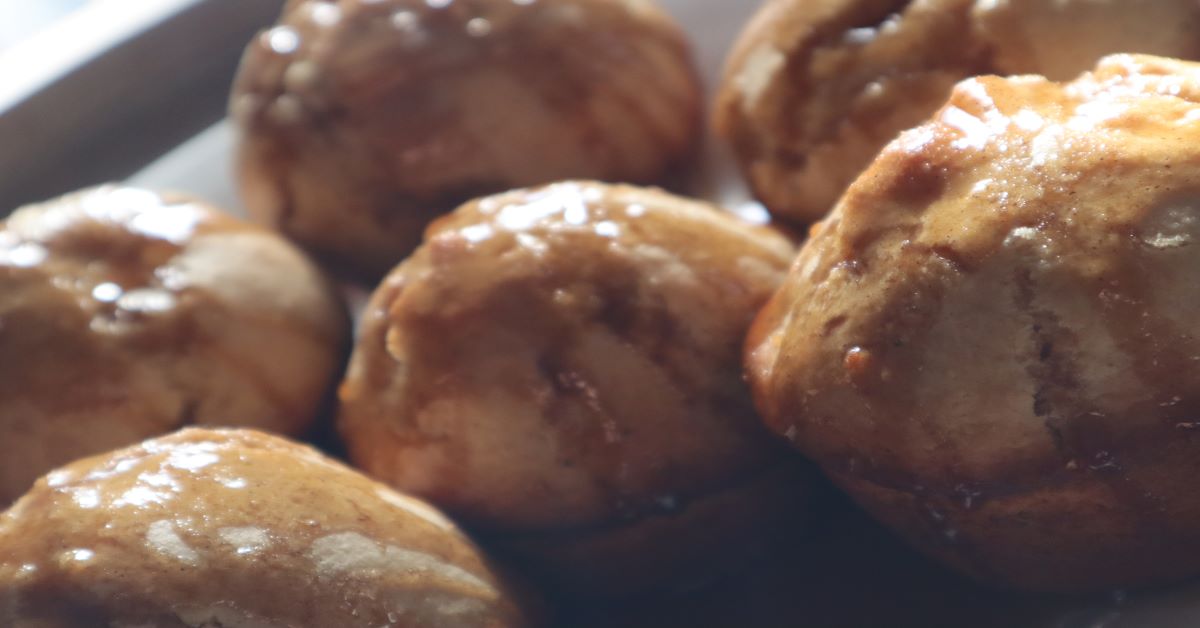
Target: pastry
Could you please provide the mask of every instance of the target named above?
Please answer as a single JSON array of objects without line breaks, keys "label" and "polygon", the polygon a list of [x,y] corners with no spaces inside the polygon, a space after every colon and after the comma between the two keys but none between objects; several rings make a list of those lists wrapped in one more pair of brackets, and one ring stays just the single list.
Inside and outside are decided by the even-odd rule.
[{"label": "pastry", "polygon": [[449,520],[425,503],[397,493],[301,445],[251,430],[206,430],[192,428],[133,447],[79,461],[46,475],[0,519],[0,625],[61,628],[204,627],[280,628],[294,626],[361,628],[398,627],[502,628],[530,625],[498,576],[478,550]]},{"label": "pastry", "polygon": [[0,225],[0,506],[22,494],[38,476],[73,459],[129,444],[191,424],[248,426],[295,435],[308,431],[339,372],[349,330],[342,304],[320,272],[302,253],[279,236],[190,199],[121,186],[103,186],[18,210]]},{"label": "pastry", "polygon": [[1132,52],[1200,59],[1200,4],[1184,0],[973,0],[924,0],[899,2],[875,0],[768,0],[742,33],[730,56],[715,112],[717,132],[731,145],[754,192],[776,217],[802,225],[821,219],[881,149],[901,131],[922,122],[943,103],[956,81],[979,74],[1041,74],[1063,81],[1090,68],[1103,54]]},{"label": "pastry", "polygon": [[775,525],[779,513],[815,485],[810,475],[761,426],[742,378],[740,349],[748,324],[782,277],[793,252],[788,241],[764,228],[749,225],[711,206],[650,189],[569,182],[478,199],[433,224],[418,251],[388,276],[372,298],[340,397],[339,426],[353,462],[374,476],[440,506],[499,550],[524,562],[542,583],[571,595],[621,595],[672,585],[681,575],[698,578],[728,555],[746,556],[759,538],[753,531]]},{"label": "pastry", "polygon": [[700,89],[686,40],[678,25],[650,0],[435,0],[328,1],[293,1],[277,26],[262,33],[247,49],[231,98],[231,112],[239,126],[238,168],[244,201],[257,221],[276,227],[323,258],[360,273],[381,276],[413,250],[428,221],[477,195],[574,177],[637,182],[654,182],[691,154],[700,122]]},{"label": "pastry", "polygon": [[859,178],[803,249],[787,280],[753,325],[747,344],[748,371],[758,407],[772,429],[787,438],[869,511],[922,550],[963,572],[997,585],[1042,591],[1077,591],[1144,586],[1200,573],[1200,502],[1191,483],[1200,459],[1200,341],[1194,321],[1200,291],[1200,64],[1154,57],[1117,55],[1068,84],[1037,77],[984,77],[961,82],[932,120],[900,135]]}]

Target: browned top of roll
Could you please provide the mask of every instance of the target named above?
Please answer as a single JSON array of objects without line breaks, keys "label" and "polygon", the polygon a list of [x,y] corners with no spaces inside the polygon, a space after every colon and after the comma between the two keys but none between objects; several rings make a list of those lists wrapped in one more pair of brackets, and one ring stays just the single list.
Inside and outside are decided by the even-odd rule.
[{"label": "browned top of roll", "polygon": [[1095,71],[1064,85],[1036,77],[985,77],[961,82],[933,120],[901,135],[884,150],[803,249],[784,286],[759,318],[748,341],[748,360],[757,400],[769,423],[826,466],[906,489],[952,490],[955,483],[977,482],[993,491],[1045,481],[1157,439],[1165,443],[1193,424],[1200,393],[1200,345],[1194,331],[1194,314],[1200,301],[1195,242],[1200,235],[1200,65],[1152,57],[1117,55],[1104,59]]},{"label": "browned top of roll", "polygon": [[781,458],[753,411],[738,361],[741,343],[752,317],[777,284],[792,256],[789,242],[769,230],[744,223],[714,207],[654,190],[581,181],[491,196],[466,205],[430,227],[425,244],[383,282],[367,310],[361,336],[341,393],[340,426],[356,463],[380,478],[425,497],[481,526],[493,529],[545,529],[625,522],[641,513],[682,507],[690,499],[733,486],[778,464]]},{"label": "browned top of roll", "polygon": [[250,430],[215,431],[193,429],[69,465],[42,478],[31,492],[0,518],[0,624],[70,628],[101,625],[127,628],[135,626],[278,628],[293,626],[398,627],[460,626],[503,627],[524,625],[524,620],[479,552],[447,519],[425,503],[399,494],[303,446]]},{"label": "browned top of roll", "polygon": [[717,127],[737,151],[747,176],[759,197],[780,217],[805,223],[821,219],[883,146],[903,130],[920,123],[943,103],[954,83],[979,74],[1039,74],[1064,81],[1088,69],[1104,54],[1133,52],[1192,59],[1200,57],[1200,41],[1193,35],[1200,26],[1200,6],[1189,0],[1138,2],[1109,0],[768,0],[744,31],[731,54],[716,110]]},{"label": "browned top of roll", "polygon": [[129,187],[104,186],[18,210],[0,225],[0,432],[0,504],[20,495],[38,475],[77,457],[136,442],[186,424],[242,424],[298,435],[309,427],[338,367],[348,329],[342,304],[318,269],[283,238],[194,201]]}]

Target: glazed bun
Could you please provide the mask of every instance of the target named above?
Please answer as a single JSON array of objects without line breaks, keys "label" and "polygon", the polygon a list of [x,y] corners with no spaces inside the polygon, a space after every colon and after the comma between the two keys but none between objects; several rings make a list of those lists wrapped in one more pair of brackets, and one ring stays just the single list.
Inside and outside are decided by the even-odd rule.
[{"label": "glazed bun", "polygon": [[774,430],[787,437],[865,508],[924,551],[981,580],[1022,589],[1068,591],[1141,586],[1200,573],[1200,502],[1191,480],[1200,470],[1200,340],[1194,322],[1200,296],[1200,64],[1142,56],[1112,56],[1072,83],[1058,84],[1039,77],[985,77],[962,82],[934,118],[893,141],[854,185],[804,248],[784,285],[756,322],[748,340],[748,368],[758,407]]},{"label": "glazed bun", "polygon": [[242,132],[237,157],[244,201],[257,221],[276,227],[322,257],[364,273],[381,276],[413,250],[428,221],[476,195],[574,177],[637,182],[653,182],[690,154],[700,127],[701,92],[682,30],[650,0],[460,0],[441,2],[419,0],[293,1],[276,27],[261,34],[247,49],[232,95],[231,110]]},{"label": "glazed bun", "polygon": [[308,431],[339,370],[347,335],[347,321],[341,302],[315,266],[280,236],[240,221],[193,200],[126,187],[105,186],[18,210],[0,225],[0,504],[7,504],[24,492],[39,475],[76,458],[123,446],[191,424],[221,424],[251,426],[288,434]]},{"label": "glazed bun", "polygon": [[1200,27],[1200,5],[1186,0],[1154,0],[1139,2],[1124,0],[976,0],[972,6],[971,18],[978,37],[988,49],[994,71],[1007,74],[1040,74],[1054,80],[1065,81],[1092,67],[1101,57],[1113,53],[1141,53],[1190,59],[1200,58],[1200,39],[1194,35]]},{"label": "glazed bun", "polygon": [[285,626],[503,628],[528,624],[483,556],[447,519],[425,503],[394,492],[306,447],[250,430],[215,431],[190,429],[136,446],[83,460],[50,473],[0,518],[0,625],[66,628],[155,626],[251,628]]},{"label": "glazed bun", "polygon": [[340,397],[339,427],[355,464],[396,487],[431,500],[502,549],[528,563],[545,584],[572,594],[602,597],[666,586],[681,575],[698,577],[730,555],[745,557],[760,538],[754,531],[775,525],[778,513],[800,500],[813,481],[760,425],[741,375],[740,346],[752,317],[778,284],[793,253],[788,241],[766,229],[746,224],[712,206],[649,189],[571,182],[479,199],[431,225],[425,243],[387,278],[372,298]]},{"label": "glazed bun", "polygon": [[901,131],[924,121],[943,103],[956,81],[979,74],[1041,74],[1064,81],[1089,68],[1104,54],[1136,52],[1183,58],[1200,58],[1200,4],[1187,0],[924,0],[900,3],[880,0],[767,0],[742,34],[730,56],[716,107],[716,128],[732,146],[755,193],[777,217],[796,223],[810,223],[823,217],[881,149]]}]

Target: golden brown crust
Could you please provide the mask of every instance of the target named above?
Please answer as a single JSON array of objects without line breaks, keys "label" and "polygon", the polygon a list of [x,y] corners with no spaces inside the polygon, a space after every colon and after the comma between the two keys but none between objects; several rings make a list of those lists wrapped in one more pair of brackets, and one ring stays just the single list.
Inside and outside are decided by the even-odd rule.
[{"label": "golden brown crust", "polygon": [[[774,470],[785,458],[759,425],[740,375],[739,345],[752,316],[777,284],[791,255],[791,246],[779,235],[745,224],[711,206],[647,189],[591,183],[565,183],[532,190],[521,190],[472,202],[431,226],[425,244],[385,280],[371,302],[341,395],[340,426],[354,461],[375,476],[428,499],[490,535],[590,535],[602,527],[624,528],[657,514],[670,515],[715,492]],[[645,548],[638,548],[642,562],[653,561]]]},{"label": "golden brown crust", "polygon": [[980,578],[1031,589],[1069,590],[1138,585],[1196,573],[1200,506],[1188,481],[1197,459],[1192,429],[1200,400],[1200,350],[1191,319],[1200,300],[1195,274],[1200,233],[1200,143],[1200,65],[1151,57],[1113,56],[1075,82],[1060,85],[1035,77],[963,81],[931,122],[901,134],[857,181],[802,251],[783,287],[756,322],[747,343],[750,378],[759,408],[773,429],[787,436],[871,511],[934,556]]},{"label": "golden brown crust", "polygon": [[758,197],[780,218],[804,224],[820,219],[888,141],[937,110],[956,81],[977,74],[1042,74],[1063,81],[1092,66],[1105,53],[1138,52],[1185,58],[1200,58],[1200,43],[1193,35],[1200,26],[1200,5],[1186,0],[1134,3],[1116,0],[1049,2],[1035,0],[768,0],[740,37],[730,57],[715,113],[717,131],[734,147],[745,174]]},{"label": "golden brown crust", "polygon": [[431,219],[476,195],[574,177],[651,182],[690,153],[700,122],[700,90],[683,33],[670,18],[648,0],[560,0],[552,2],[514,2],[510,0],[460,0],[441,6],[421,0],[294,2],[276,27],[264,33],[248,47],[230,105],[243,133],[238,154],[244,201],[258,221],[276,226],[317,253],[361,271],[381,275],[419,244],[422,229]]},{"label": "golden brown crust", "polygon": [[282,628],[286,626],[400,627],[471,626],[494,628],[527,625],[520,612],[476,548],[442,515],[422,502],[397,493],[305,447],[251,430],[189,430],[79,462],[50,473],[0,518],[0,624],[60,628],[156,626],[171,627]]},{"label": "golden brown crust", "polygon": [[317,268],[284,239],[191,200],[125,187],[105,186],[18,210],[0,228],[0,451],[0,505],[18,497],[39,474],[71,460],[193,424],[245,425],[297,435],[309,428],[339,366],[348,326],[342,305]]}]

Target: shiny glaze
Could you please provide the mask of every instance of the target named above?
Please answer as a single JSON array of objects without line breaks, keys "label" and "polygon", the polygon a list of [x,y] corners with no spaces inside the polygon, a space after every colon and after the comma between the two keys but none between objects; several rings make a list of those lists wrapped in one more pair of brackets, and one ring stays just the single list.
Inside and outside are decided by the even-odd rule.
[{"label": "shiny glaze", "polygon": [[961,83],[932,121],[900,135],[859,179],[801,252],[785,285],[756,322],[748,341],[748,364],[757,402],[769,424],[817,461],[864,505],[924,549],[981,578],[1033,589],[1076,589],[1143,584],[1200,571],[1189,548],[1200,548],[1200,505],[1188,479],[1197,469],[1191,426],[1200,407],[1200,343],[1194,331],[1196,240],[1200,235],[1200,65],[1152,57],[1113,56],[1073,83],[1057,84],[1037,77],[972,79]]},{"label": "shiny glaze", "polygon": [[316,268],[279,237],[195,202],[128,187],[105,186],[15,211],[0,227],[0,429],[5,432],[0,459],[0,505],[21,494],[39,474],[75,458],[131,443],[188,423],[247,424],[298,434],[307,428],[336,365],[346,326],[343,311]]},{"label": "shiny glaze", "polygon": [[210,626],[212,621],[229,628],[459,626],[519,626],[525,623],[478,551],[447,519],[425,503],[399,494],[301,445],[249,430],[214,431],[193,429],[83,461],[52,472],[0,519],[0,624],[69,628],[88,626]]},{"label": "shiny glaze", "polygon": [[241,181],[247,204],[258,220],[280,227],[316,251],[361,270],[383,274],[418,243],[422,229],[434,217],[475,196],[574,176],[650,182],[689,153],[699,124],[700,92],[682,32],[663,12],[647,1],[569,0],[457,0],[447,3],[418,0],[292,2],[279,23],[249,45],[229,106],[244,132],[240,152]]},{"label": "shiny glaze", "polygon": [[145,324],[156,313],[170,319],[182,292],[191,286],[188,276],[169,265],[196,235],[243,228],[240,223],[183,198],[167,200],[145,189],[111,187],[88,191],[63,202],[18,211],[5,222],[0,237],[0,264],[11,281],[46,281],[69,296],[92,318],[91,328],[99,333],[135,333],[145,329],[132,324],[133,319]]},{"label": "shiny glaze", "polygon": [[1105,53],[1137,52],[1184,58],[1200,58],[1200,46],[1193,34],[1200,25],[1200,6],[1189,0],[1130,2],[1117,0],[769,0],[747,26],[731,54],[716,110],[716,125],[721,135],[734,146],[746,175],[759,197],[778,217],[807,224],[821,219],[885,144],[903,130],[920,123],[940,107],[956,81],[980,74],[1042,74],[1062,81],[1090,68]]},{"label": "shiny glaze", "polygon": [[[471,203],[433,224],[422,247],[383,282],[371,302],[341,395],[340,428],[355,464],[399,488],[427,498],[491,536],[556,537],[568,547],[573,535],[618,536],[660,514],[676,525],[692,504],[725,492],[736,493],[786,464],[783,454],[761,428],[740,375],[738,350],[751,317],[777,284],[792,254],[787,241],[766,229],[747,225],[711,206],[648,189],[573,182],[489,197]],[[646,548],[612,545],[608,555],[579,560],[573,569],[583,572],[617,556],[646,555]],[[793,492],[800,495],[812,482],[795,475]],[[662,565],[625,581],[632,584]]]}]

